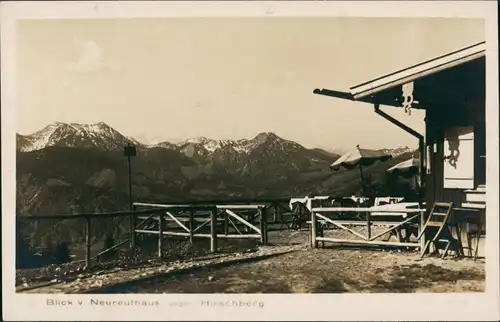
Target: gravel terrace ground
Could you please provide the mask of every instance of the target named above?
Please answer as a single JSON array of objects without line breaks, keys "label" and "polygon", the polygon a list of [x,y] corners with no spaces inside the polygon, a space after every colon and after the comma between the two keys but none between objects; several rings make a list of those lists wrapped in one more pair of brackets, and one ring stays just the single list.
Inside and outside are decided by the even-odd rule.
[{"label": "gravel terrace ground", "polygon": [[32,289],[18,289],[19,292],[37,293],[290,293],[399,292],[483,292],[485,285],[484,261],[479,260],[475,262],[469,259],[441,259],[434,257],[419,258],[419,253],[414,251],[331,247],[312,249],[308,247],[308,231],[282,231],[270,233],[269,238],[271,245],[253,250],[199,257],[195,259],[165,263],[151,262],[136,266],[93,272],[86,275],[80,274],[77,279],[63,281],[55,280],[49,285]]}]

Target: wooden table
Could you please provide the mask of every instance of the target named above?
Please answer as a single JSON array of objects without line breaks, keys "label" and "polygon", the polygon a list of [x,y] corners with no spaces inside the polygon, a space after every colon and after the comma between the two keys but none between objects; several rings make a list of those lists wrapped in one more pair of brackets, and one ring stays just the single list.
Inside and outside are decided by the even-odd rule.
[{"label": "wooden table", "polygon": [[467,223],[467,230],[471,229],[470,228],[470,224],[474,224],[477,225],[477,232],[475,236],[478,240],[477,240],[473,254],[472,253],[471,241],[472,237],[467,231],[467,247],[469,252],[469,256],[473,257],[475,262],[477,258],[478,252],[479,239],[482,233],[485,228],[485,220],[482,219],[483,214],[486,209],[486,205],[477,205],[474,208],[470,207],[454,207],[453,212],[451,218],[451,224],[456,230],[457,236],[459,240],[463,253],[463,246],[461,240],[462,230],[460,226],[461,223]]}]

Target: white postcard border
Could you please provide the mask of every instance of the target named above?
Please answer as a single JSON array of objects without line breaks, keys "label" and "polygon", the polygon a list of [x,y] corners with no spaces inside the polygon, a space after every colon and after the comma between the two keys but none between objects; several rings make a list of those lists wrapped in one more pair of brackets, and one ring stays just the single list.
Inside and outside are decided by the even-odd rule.
[{"label": "white postcard border", "polygon": [[[498,52],[497,7],[495,1],[407,1],[382,2],[376,1],[328,2],[324,1],[305,2],[293,1],[267,2],[250,1],[228,2],[173,2],[10,2],[1,4],[1,37],[2,63],[1,67],[2,105],[1,131],[2,135],[2,257],[3,319],[28,321],[111,320],[148,320],[152,321],[171,320],[356,320],[499,320],[499,292],[498,175]],[[427,294],[264,294],[232,295],[228,294],[206,295],[167,294],[159,295],[60,295],[16,294],[14,289],[15,185],[15,21],[20,19],[88,19],[157,17],[252,17],[315,16],[348,17],[428,17],[481,18],[486,20],[487,66],[487,178],[496,181],[488,182],[487,202],[488,234],[486,256],[486,289],[485,293]],[[130,307],[88,305],[90,298],[102,300],[121,300],[160,301],[160,306]],[[204,301],[214,301],[218,300],[249,301],[256,304],[239,307],[224,307],[203,305]],[[46,306],[47,298],[72,300],[76,305],[63,307]],[[180,308],[182,302],[191,304]],[[78,301],[84,301],[86,305],[78,305]]]}]

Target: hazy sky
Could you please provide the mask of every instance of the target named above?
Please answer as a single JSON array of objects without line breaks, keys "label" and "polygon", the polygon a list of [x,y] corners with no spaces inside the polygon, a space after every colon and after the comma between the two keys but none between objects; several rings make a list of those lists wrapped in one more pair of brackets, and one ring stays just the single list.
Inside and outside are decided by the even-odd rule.
[{"label": "hazy sky", "polygon": [[[24,21],[19,24],[17,38],[18,133],[29,134],[55,121],[85,123],[105,122],[127,136],[132,136],[145,143],[199,136],[221,139],[250,138],[262,131],[270,131],[309,147],[348,148],[358,144],[369,149],[402,145],[418,146],[416,139],[374,113],[373,106],[311,94],[316,87],[348,91],[349,87],[408,66],[484,40],[484,26],[482,20],[446,19],[324,18],[170,18],[163,19],[41,20]],[[422,133],[424,129],[423,112],[414,111],[410,117],[400,109],[385,107],[384,110]]]}]

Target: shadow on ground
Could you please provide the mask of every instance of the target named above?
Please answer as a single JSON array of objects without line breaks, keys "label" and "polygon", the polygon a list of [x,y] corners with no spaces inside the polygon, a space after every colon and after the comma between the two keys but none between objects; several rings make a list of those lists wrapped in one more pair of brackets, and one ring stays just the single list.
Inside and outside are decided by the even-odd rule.
[{"label": "shadow on ground", "polygon": [[[183,269],[173,272],[156,275],[137,280],[112,285],[96,290],[90,290],[85,293],[231,293],[231,279],[222,280],[213,276],[220,275],[218,272],[234,267],[244,266],[250,263],[267,260],[272,260],[272,258],[282,256],[288,253],[279,253],[277,254],[271,254],[248,258],[233,260],[225,262],[213,264],[203,267],[198,267]],[[276,288],[269,292],[279,292]],[[208,284],[201,281],[206,278]],[[215,279],[217,283],[213,283]]]},{"label": "shadow on ground", "polygon": [[477,271],[469,269],[458,271],[445,268],[431,264],[424,265],[412,264],[413,265],[394,266],[387,270],[377,268],[370,279],[373,281],[355,280],[346,278],[332,279],[327,279],[323,281],[310,292],[315,293],[333,293],[356,292],[387,293],[409,293],[414,292],[418,289],[423,289],[432,287],[436,283],[455,283],[459,281],[484,281],[485,276]]},{"label": "shadow on ground", "polygon": [[[207,267],[195,269],[183,273],[160,277],[150,280],[123,284],[101,290],[99,293],[357,293],[361,292],[376,293],[406,293],[426,291],[433,292],[474,291],[482,291],[480,286],[484,279],[484,271],[472,268],[450,269],[432,264],[418,264],[375,266],[376,262],[384,260],[393,262],[399,256],[412,256],[410,255],[383,255],[368,251],[356,253],[352,250],[338,250],[334,252],[326,250],[306,250],[255,260],[249,262],[228,264],[215,267]],[[466,283],[465,289],[456,287],[456,283]]]}]

